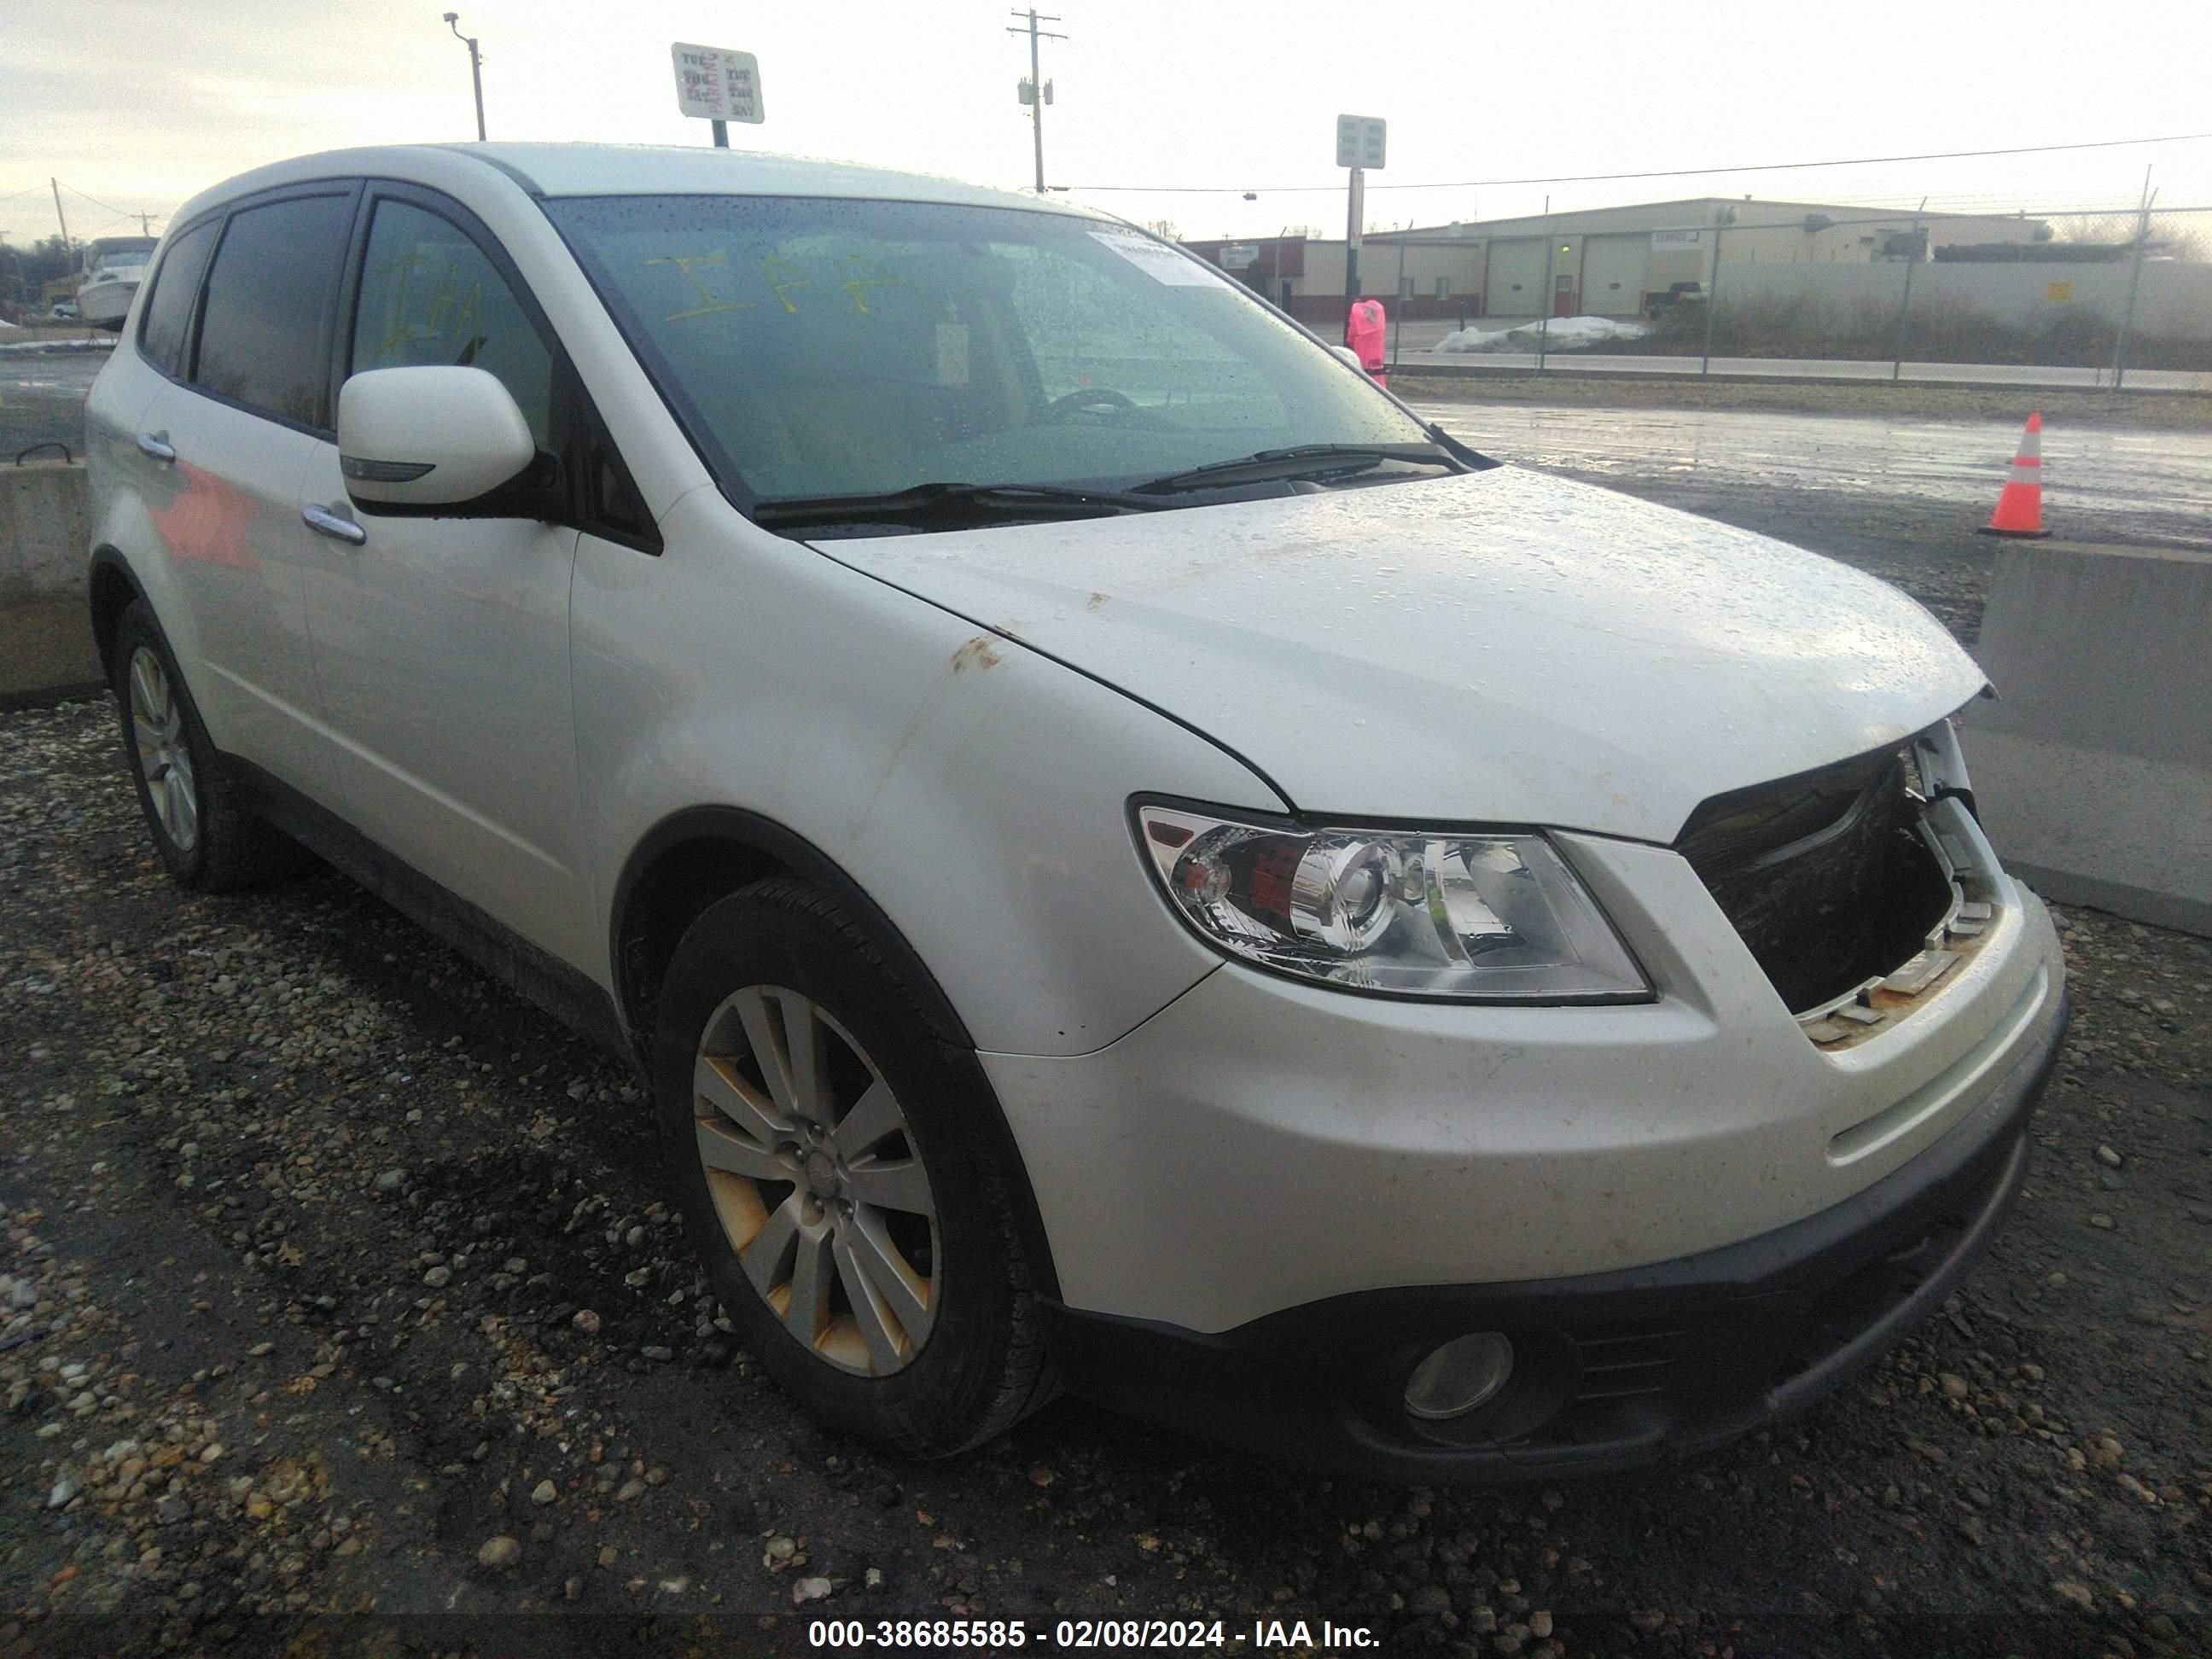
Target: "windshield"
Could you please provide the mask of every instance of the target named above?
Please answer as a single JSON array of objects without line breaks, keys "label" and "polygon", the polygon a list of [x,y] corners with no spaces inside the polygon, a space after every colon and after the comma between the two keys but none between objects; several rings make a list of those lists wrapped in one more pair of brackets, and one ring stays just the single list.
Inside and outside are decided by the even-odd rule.
[{"label": "windshield", "polygon": [[558,199],[545,204],[631,343],[725,484],[747,501],[879,494],[935,483],[1115,489],[1294,446],[1422,446],[1429,438],[1418,423],[1319,345],[1212,268],[1140,232],[1072,215],[1016,209],[866,200],[708,197]]}]

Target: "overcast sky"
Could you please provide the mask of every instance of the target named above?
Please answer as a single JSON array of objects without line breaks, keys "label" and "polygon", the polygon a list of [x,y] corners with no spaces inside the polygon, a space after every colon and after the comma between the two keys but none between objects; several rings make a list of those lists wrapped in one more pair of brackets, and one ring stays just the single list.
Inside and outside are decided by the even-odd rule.
[{"label": "overcast sky", "polygon": [[[1359,8],[1218,0],[1055,0],[1066,41],[1046,41],[1048,174],[1055,185],[1223,187],[1206,194],[1091,194],[1086,198],[1139,220],[1170,219],[1186,235],[1257,234],[1301,223],[1342,234],[1342,176],[1334,166],[1334,116],[1342,109],[1388,118],[1390,160],[1373,185],[1824,159],[2212,131],[2212,8],[2197,0],[1990,4],[1881,0],[1820,8],[1772,0],[1483,9],[1472,21],[1420,21],[1420,7]],[[348,143],[465,140],[473,134],[466,52],[441,23],[442,0],[18,0],[0,51],[0,229],[17,243],[54,230],[49,175],[60,178],[71,232],[79,237],[135,229],[128,212],[166,214],[198,189],[259,162]],[[828,0],[770,9],[654,0],[460,0],[463,28],[482,38],[490,137],[705,144],[708,128],[676,112],[669,47],[675,39],[753,51],[761,59],[768,123],[734,130],[733,143],[899,166],[1022,187],[1030,181],[1030,133],[1015,92],[1028,58],[1004,6],[982,0]],[[2212,205],[2212,141],[2075,153],[1806,171],[1370,192],[1370,221],[1430,224],[1568,207],[1722,194],[2032,211],[2132,202],[2150,163],[2163,205]]]}]

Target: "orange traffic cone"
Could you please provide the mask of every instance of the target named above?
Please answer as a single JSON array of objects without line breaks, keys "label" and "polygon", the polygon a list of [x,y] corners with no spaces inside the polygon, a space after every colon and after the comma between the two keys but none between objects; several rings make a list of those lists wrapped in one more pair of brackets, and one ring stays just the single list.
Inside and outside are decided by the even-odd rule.
[{"label": "orange traffic cone", "polygon": [[2041,526],[2040,447],[2041,420],[2039,412],[2031,412],[2008,477],[1990,522],[1978,533],[2015,538],[2045,538],[2051,533]]}]

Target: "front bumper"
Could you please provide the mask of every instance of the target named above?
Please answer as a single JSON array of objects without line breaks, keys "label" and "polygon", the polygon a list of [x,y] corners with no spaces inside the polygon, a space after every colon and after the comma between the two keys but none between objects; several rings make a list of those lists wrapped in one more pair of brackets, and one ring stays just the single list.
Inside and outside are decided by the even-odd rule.
[{"label": "front bumper", "polygon": [[[1049,1304],[1047,1340],[1073,1392],[1202,1437],[1359,1474],[1419,1483],[1509,1480],[1623,1468],[1705,1449],[1802,1409],[1848,1382],[1939,1303],[1992,1237],[2026,1174],[2027,1120],[2057,1060],[2067,1019],[2063,1001],[2008,1059],[1972,1113],[1908,1162],[1840,1203],[1796,1223],[1734,1243],[1641,1267],[1560,1279],[1368,1290],[1293,1307],[1215,1334]],[[1459,1425],[1417,1423],[1401,1409],[1406,1378],[1430,1348],[1455,1336],[1485,1328],[1507,1332],[1519,1355],[1513,1379],[1498,1399]]]}]

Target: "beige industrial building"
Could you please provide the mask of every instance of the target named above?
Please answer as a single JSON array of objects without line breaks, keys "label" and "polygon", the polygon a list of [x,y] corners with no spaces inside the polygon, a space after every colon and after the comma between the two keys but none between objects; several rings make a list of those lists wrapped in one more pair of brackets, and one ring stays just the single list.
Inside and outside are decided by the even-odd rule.
[{"label": "beige industrial building", "polygon": [[[2047,241],[2049,225],[2025,216],[1916,214],[1912,210],[1733,198],[1704,198],[1367,234],[1358,268],[1362,292],[1387,299],[1395,292],[1404,316],[1526,319],[1546,314],[1637,317],[1686,285],[1710,286],[1717,252],[1724,287],[1728,267],[1742,264],[1863,264],[1927,257],[1938,246]],[[1186,245],[1307,321],[1334,320],[1345,303],[1346,244],[1341,239],[1266,238],[1239,241],[1192,241]]]}]

